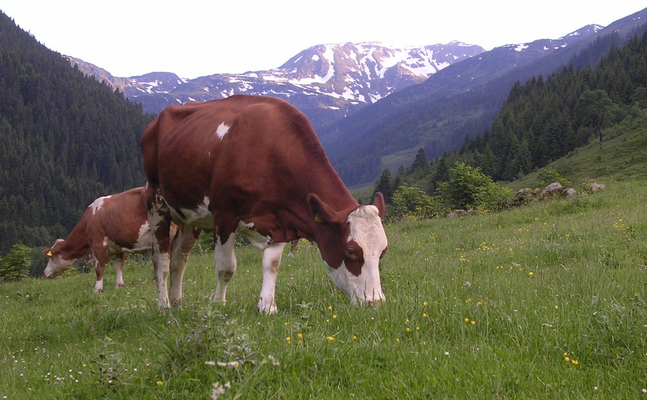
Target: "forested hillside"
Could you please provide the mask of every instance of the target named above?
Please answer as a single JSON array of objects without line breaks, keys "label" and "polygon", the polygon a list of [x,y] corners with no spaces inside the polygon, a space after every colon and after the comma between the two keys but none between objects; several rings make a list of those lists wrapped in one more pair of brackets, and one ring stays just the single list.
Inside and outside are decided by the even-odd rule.
[{"label": "forested hillside", "polygon": [[[535,76],[547,76],[572,62],[581,67],[594,65],[613,45],[620,46],[644,24],[647,13],[646,9],[615,22],[597,33],[584,38],[582,34],[572,36],[581,39],[529,63],[511,56],[523,57],[505,46],[448,67],[431,77],[423,83],[405,88],[325,129],[318,132],[334,166],[347,184],[353,185],[375,179],[381,169],[390,168],[392,174],[401,163],[408,167],[420,146],[424,147],[427,157],[432,160],[446,152],[452,152],[459,149],[467,136],[472,137],[490,128],[515,82],[519,81],[523,83]],[[538,40],[533,46],[544,46],[544,40]],[[459,79],[477,74],[478,79]],[[488,63],[484,63],[487,57],[492,58]]]},{"label": "forested hillside", "polygon": [[65,237],[90,202],[96,197],[145,184],[138,139],[151,117],[144,115],[141,108],[124,99],[123,95],[72,68],[65,58],[41,45],[34,37],[20,29],[8,16],[0,12],[0,165],[0,250],[4,255],[11,245],[20,242],[29,246],[48,246],[58,237]]},{"label": "forested hillside", "polygon": [[[437,182],[446,180],[448,167],[459,161],[478,167],[496,180],[511,181],[564,156],[593,139],[599,141],[600,151],[604,151],[605,129],[635,115],[639,115],[639,110],[647,108],[647,33],[642,33],[629,40],[624,46],[612,48],[608,55],[603,56],[595,68],[590,67],[578,68],[573,64],[545,78],[540,76],[529,81],[525,85],[517,82],[491,128],[474,138],[466,140],[458,152],[444,155],[433,162],[422,178],[420,170],[408,178],[424,181],[429,192],[433,191]],[[579,60],[574,60],[576,65],[586,64]]]}]

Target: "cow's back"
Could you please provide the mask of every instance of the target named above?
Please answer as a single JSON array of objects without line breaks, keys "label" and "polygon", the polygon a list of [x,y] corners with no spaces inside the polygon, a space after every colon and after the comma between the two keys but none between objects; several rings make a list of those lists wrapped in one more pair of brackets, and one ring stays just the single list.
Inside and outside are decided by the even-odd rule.
[{"label": "cow's back", "polygon": [[[267,201],[278,201],[276,187],[282,188],[284,194],[291,188],[319,183],[314,175],[315,169],[325,169],[324,174],[341,193],[348,194],[339,178],[330,165],[319,142],[307,118],[295,108],[284,101],[276,98],[256,96],[234,96],[227,99],[169,107],[148,127],[142,138],[142,148],[148,182],[158,187],[159,193],[172,207],[180,209],[196,209],[211,193],[211,201],[220,201],[217,205],[212,203],[211,209],[227,209],[235,203],[239,208],[243,200],[261,197]],[[341,196],[332,195],[329,200],[334,204]],[[346,206],[349,199],[341,195]]]},{"label": "cow's back", "polygon": [[[126,250],[144,251],[150,244],[150,240],[146,243],[141,243],[141,236],[148,232],[147,211],[145,196],[145,190],[142,186],[116,194],[105,200],[101,208],[89,216],[88,228],[88,236],[94,242],[107,240]],[[135,249],[138,245],[143,248]]]}]

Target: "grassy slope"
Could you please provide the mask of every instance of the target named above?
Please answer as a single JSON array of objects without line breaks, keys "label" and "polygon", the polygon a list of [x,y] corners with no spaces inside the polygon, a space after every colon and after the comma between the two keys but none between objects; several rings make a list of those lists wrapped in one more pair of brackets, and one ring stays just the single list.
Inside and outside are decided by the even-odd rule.
[{"label": "grassy slope", "polygon": [[[260,252],[248,248],[238,249],[239,270],[229,286],[227,306],[210,304],[208,298],[215,288],[212,255],[194,255],[185,276],[185,308],[158,312],[148,263],[127,266],[125,287],[117,291],[109,285],[115,274],[108,272],[105,293],[92,295],[93,274],[68,274],[54,281],[34,280],[0,285],[0,338],[0,395],[10,399],[46,398],[209,398],[213,382],[232,384],[223,397],[300,399],[397,398],[635,398],[647,387],[647,300],[644,283],[647,279],[647,215],[644,211],[646,183],[605,180],[609,190],[592,196],[535,204],[503,213],[428,221],[409,221],[386,227],[391,246],[382,264],[382,282],[388,302],[377,310],[356,307],[332,284],[316,250],[301,243],[296,256],[284,258],[277,286],[279,313],[268,317],[254,311],[261,282]],[[220,367],[210,362],[243,361],[242,367]]]},{"label": "grassy slope", "polygon": [[[576,185],[588,179],[608,178],[610,177],[621,180],[647,180],[647,109],[634,113],[626,118],[619,124],[605,130],[603,134],[603,150],[599,149],[599,142],[597,138],[593,138],[589,144],[574,151],[568,156],[556,161],[549,166],[558,171]],[[533,187],[539,172],[534,172],[511,184],[516,189],[527,187]]]}]

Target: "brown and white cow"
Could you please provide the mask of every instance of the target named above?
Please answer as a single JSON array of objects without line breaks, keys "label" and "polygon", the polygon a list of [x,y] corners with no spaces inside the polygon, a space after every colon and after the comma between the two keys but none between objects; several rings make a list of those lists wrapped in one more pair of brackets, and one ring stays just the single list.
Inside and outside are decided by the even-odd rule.
[{"label": "brown and white cow", "polygon": [[[277,98],[237,95],[226,99],[167,107],[147,128],[141,140],[146,175],[150,227],[154,231],[153,258],[159,293],[158,304],[160,308],[182,303],[181,281],[185,265],[175,253],[169,258],[170,245],[168,226],[170,221],[214,231],[216,267],[218,282],[214,300],[225,302],[228,283],[236,271],[237,264],[234,252],[234,235],[238,231],[245,235],[255,246],[264,251],[262,263],[263,281],[258,307],[261,312],[276,313],[275,284],[285,242],[301,238],[316,242],[334,282],[356,302],[374,303],[384,300],[380,282],[379,261],[387,248],[387,240],[381,220],[385,212],[383,196],[378,193],[372,206],[359,206],[330,164],[318,139],[307,118],[293,106]],[[190,249],[196,240],[181,231],[182,248]],[[165,282],[170,274],[170,301]]]},{"label": "brown and white cow", "polygon": [[114,257],[114,266],[117,273],[116,284],[117,288],[124,285],[122,272],[127,253],[138,253],[150,251],[152,237],[147,218],[146,193],[144,187],[138,187],[121,193],[98,198],[88,207],[80,220],[65,240],[59,238],[52,248],[44,250],[44,254],[50,258],[44,273],[45,277],[52,278],[57,277],[70,268],[77,259],[84,258],[95,263],[97,280],[93,292],[103,291],[103,274],[107,263]]}]

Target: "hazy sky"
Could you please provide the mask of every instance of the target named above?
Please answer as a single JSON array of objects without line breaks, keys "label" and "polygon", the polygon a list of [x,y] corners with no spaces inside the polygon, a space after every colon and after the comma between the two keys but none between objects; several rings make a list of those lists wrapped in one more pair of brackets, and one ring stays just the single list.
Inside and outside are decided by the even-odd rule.
[{"label": "hazy sky", "polygon": [[588,0],[544,0],[540,1],[504,0],[427,1],[423,0],[329,0],[325,1],[283,0],[266,1],[250,0],[173,1],[123,0],[100,1],[76,0],[0,0],[0,9],[43,44],[54,51],[79,58],[105,69],[115,76],[126,77],[157,71],[173,72],[187,79],[217,73],[236,73],[277,68],[300,51],[317,44],[375,41],[388,45],[408,46],[444,43],[454,40],[480,45],[488,49],[506,44],[527,42],[542,38],[558,38],[591,23],[605,25],[647,7],[645,0],[592,1]]}]

